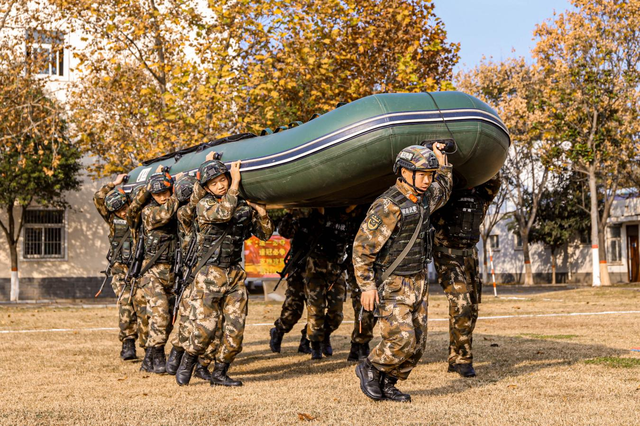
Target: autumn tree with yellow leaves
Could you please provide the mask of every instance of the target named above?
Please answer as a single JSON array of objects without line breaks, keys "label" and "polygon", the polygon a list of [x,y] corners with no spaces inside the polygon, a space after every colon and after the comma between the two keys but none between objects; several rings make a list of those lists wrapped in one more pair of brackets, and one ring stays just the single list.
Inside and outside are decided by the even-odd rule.
[{"label": "autumn tree with yellow leaves", "polygon": [[435,16],[433,3],[415,0],[310,1],[282,0],[259,2],[244,0],[199,2],[194,0],[107,0],[97,3],[86,0],[50,0],[63,11],[76,30],[84,33],[87,46],[79,55],[81,79],[70,97],[76,128],[82,144],[97,160],[92,169],[98,176],[128,170],[146,159],[233,133],[253,132],[288,124],[334,108],[339,101],[347,102],[375,93],[451,89],[451,71],[458,59],[459,45],[447,42],[443,23]]},{"label": "autumn tree with yellow leaves", "polygon": [[640,0],[571,0],[573,8],[538,26],[535,32],[538,41],[533,53],[545,81],[543,97],[545,112],[548,118],[548,128],[567,148],[558,153],[558,162],[568,164],[576,171],[586,176],[589,185],[593,274],[593,286],[610,285],[605,248],[605,233],[606,225],[619,183],[631,166],[637,168],[640,100]]}]

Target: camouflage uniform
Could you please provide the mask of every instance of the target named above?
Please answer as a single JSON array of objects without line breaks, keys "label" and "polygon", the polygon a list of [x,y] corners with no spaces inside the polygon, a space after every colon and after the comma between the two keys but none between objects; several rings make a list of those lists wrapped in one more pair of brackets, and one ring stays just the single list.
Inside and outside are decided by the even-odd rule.
[{"label": "camouflage uniform", "polygon": [[197,205],[198,240],[200,257],[204,256],[219,238],[224,238],[215,253],[197,273],[192,290],[190,311],[187,325],[191,332],[188,339],[184,344],[185,351],[192,356],[203,355],[210,345],[219,326],[219,321],[223,317],[223,336],[214,360],[218,363],[230,364],[241,351],[248,305],[248,295],[245,285],[246,274],[240,265],[242,257],[243,241],[253,234],[262,240],[268,240],[273,232],[272,224],[268,216],[259,217],[256,211],[238,198],[238,192],[231,189],[219,200],[211,195],[205,196]]},{"label": "camouflage uniform", "polygon": [[[183,256],[186,256],[190,242],[193,237],[193,223],[195,216],[195,211],[198,201],[206,195],[206,191],[197,182],[194,186],[194,194],[189,203],[180,207],[177,212],[178,226],[178,234]],[[192,331],[188,327],[188,318],[191,307],[193,285],[189,284],[184,290],[178,310],[178,317],[171,341],[172,346],[182,350]],[[199,359],[200,364],[206,367],[214,360],[217,349],[219,345],[222,332],[221,321],[214,338],[204,354]]]},{"label": "camouflage uniform", "polygon": [[351,343],[368,344],[373,338],[373,330],[377,321],[373,312],[362,309],[361,298],[362,292],[358,286],[354,274],[352,262],[348,261],[347,270],[347,281],[351,294],[351,298],[354,315],[354,327],[351,336]]},{"label": "camouflage uniform", "polygon": [[309,217],[311,234],[318,235],[309,255],[306,260],[305,277],[305,290],[307,301],[307,337],[312,342],[322,342],[334,331],[339,327],[343,319],[343,304],[346,297],[346,283],[343,275],[345,267],[346,252],[350,241],[348,229],[348,215],[343,208],[326,208],[324,216],[315,210]]},{"label": "camouflage uniform", "polygon": [[434,261],[440,284],[446,294],[449,304],[449,364],[471,364],[473,360],[472,349],[472,335],[478,315],[478,305],[481,300],[481,292],[482,284],[479,272],[478,256],[475,247],[480,237],[480,227],[489,206],[499,190],[501,182],[498,175],[484,184],[470,189],[455,191],[446,205],[432,217],[436,230],[434,252]]},{"label": "camouflage uniform", "polygon": [[[428,287],[424,270],[427,255],[425,249],[428,230],[425,226],[429,214],[445,204],[451,192],[451,166],[440,166],[433,182],[425,194],[419,198],[412,188],[400,180],[373,203],[354,240],[353,259],[355,276],[359,287],[363,291],[378,290],[380,302],[375,311],[381,330],[382,340],[371,352],[368,359],[375,369],[397,379],[405,380],[421,358],[425,349],[427,337]],[[420,202],[425,211],[421,234],[410,253],[394,272],[383,283],[377,284],[384,266],[393,263],[393,250],[403,249],[406,243],[403,239],[409,237],[403,234],[406,224],[413,220],[419,211],[417,207]],[[403,270],[412,268],[421,272],[404,275]],[[395,199],[390,196],[395,193]]]},{"label": "camouflage uniform", "polygon": [[[140,346],[144,348],[148,331],[148,322],[146,318],[146,305],[140,302],[140,292],[137,288],[134,293],[134,304],[129,300],[130,286],[123,290],[128,269],[127,261],[133,249],[132,236],[123,245],[121,251],[124,262],[115,262],[112,268],[112,279],[111,284],[116,297],[123,293],[118,307],[119,319],[119,341],[140,337]],[[116,187],[113,183],[106,183],[94,196],[94,203],[99,213],[109,226],[109,239],[112,251],[119,243],[124,230],[123,227],[127,227],[126,221],[117,217],[114,213],[108,211],[105,202],[106,195]]]},{"label": "camouflage uniform", "polygon": [[303,274],[306,263],[304,257],[299,258],[308,252],[308,245],[310,237],[308,228],[304,226],[300,226],[300,221],[305,221],[301,211],[297,211],[293,213],[287,213],[281,220],[278,226],[278,233],[283,237],[291,240],[290,257],[291,261],[298,260],[297,265],[293,265],[291,273],[286,277],[287,289],[285,293],[285,300],[282,306],[281,314],[274,324],[281,334],[290,332],[294,325],[299,321],[302,316],[306,301],[305,290],[305,284]]},{"label": "camouflage uniform", "polygon": [[[147,309],[149,317],[149,336],[147,342],[147,347],[161,347],[165,345],[172,328],[172,312],[175,299],[171,292],[173,284],[173,265],[177,235],[176,212],[180,203],[173,194],[164,205],[160,205],[154,200],[146,189],[138,191],[130,207],[127,219],[131,227],[136,225],[139,216],[142,224],[142,233],[141,237],[145,239],[145,260],[142,266],[146,270],[140,278],[140,285],[147,303]],[[151,259],[157,252],[162,253],[149,269],[148,266]]]}]

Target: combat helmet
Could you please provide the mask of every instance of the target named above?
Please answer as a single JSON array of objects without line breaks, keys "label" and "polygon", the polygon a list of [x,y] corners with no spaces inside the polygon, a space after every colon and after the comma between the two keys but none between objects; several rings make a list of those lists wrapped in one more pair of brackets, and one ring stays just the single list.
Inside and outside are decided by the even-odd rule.
[{"label": "combat helmet", "polygon": [[437,158],[431,149],[418,145],[413,145],[402,149],[397,156],[394,165],[393,170],[395,174],[399,174],[401,169],[404,168],[410,171],[434,171],[438,170],[440,166]]},{"label": "combat helmet", "polygon": [[228,173],[228,169],[224,163],[218,160],[211,160],[203,163],[198,169],[197,178],[200,184],[203,186],[208,182],[213,179],[221,175]]},{"label": "combat helmet", "polygon": [[193,192],[193,188],[196,181],[196,178],[190,175],[186,175],[177,181],[174,186],[174,193],[179,202],[182,203],[187,202],[191,196]]},{"label": "combat helmet", "polygon": [[167,190],[171,190],[173,185],[173,179],[170,174],[165,172],[166,173],[158,173],[151,176],[147,184],[147,190],[152,194],[156,194],[161,193]]},{"label": "combat helmet", "polygon": [[116,212],[126,206],[129,201],[128,197],[122,188],[118,188],[113,190],[109,192],[105,198],[105,205],[108,211],[112,213]]}]

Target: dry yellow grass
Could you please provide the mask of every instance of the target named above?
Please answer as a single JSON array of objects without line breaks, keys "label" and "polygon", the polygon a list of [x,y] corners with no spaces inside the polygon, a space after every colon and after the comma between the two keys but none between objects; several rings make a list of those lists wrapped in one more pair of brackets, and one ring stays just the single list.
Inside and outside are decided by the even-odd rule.
[{"label": "dry yellow grass", "polygon": [[[116,327],[115,308],[88,309],[44,307],[30,308],[0,307],[0,330],[70,328],[71,332],[0,333],[0,424],[295,424],[309,421],[324,424],[469,424],[478,425],[529,424],[536,425],[573,424],[636,425],[640,408],[640,369],[634,362],[610,363],[615,358],[640,359],[640,354],[629,349],[640,346],[640,314],[573,316],[525,316],[579,312],[640,311],[640,288],[583,289],[522,296],[516,299],[486,297],[481,307],[481,317],[515,315],[519,318],[480,319],[475,335],[476,379],[464,379],[446,372],[447,322],[440,320],[430,322],[429,345],[421,364],[399,388],[412,394],[413,404],[369,401],[360,391],[353,366],[345,362],[352,324],[343,324],[333,339],[336,354],[317,363],[296,352],[300,326],[285,337],[282,355],[272,354],[268,348],[268,326],[254,324],[272,323],[279,313],[279,304],[251,301],[244,350],[232,368],[231,375],[244,380],[245,386],[237,389],[213,388],[196,378],[187,388],[177,387],[173,377],[138,372],[139,362],[123,362],[118,359],[119,347],[115,331],[85,331],[89,328]],[[446,300],[439,294],[431,297],[431,318],[442,319],[446,317]],[[354,320],[348,300],[345,320]],[[601,363],[584,361],[609,356]],[[617,364],[631,368],[613,368]]]}]

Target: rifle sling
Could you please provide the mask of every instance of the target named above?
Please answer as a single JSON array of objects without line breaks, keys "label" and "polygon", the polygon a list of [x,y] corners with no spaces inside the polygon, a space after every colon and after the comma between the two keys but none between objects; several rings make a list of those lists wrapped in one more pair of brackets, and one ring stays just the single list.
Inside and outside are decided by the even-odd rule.
[{"label": "rifle sling", "polygon": [[228,226],[225,230],[223,234],[215,241],[199,262],[191,273],[189,277],[189,281],[195,278],[195,277],[202,267],[206,264],[216,251],[221,245],[229,230],[230,226]]},{"label": "rifle sling", "polygon": [[420,212],[420,219],[418,224],[411,238],[403,250],[393,263],[383,272],[381,284],[385,282],[393,272],[404,259],[412,248],[415,243],[420,232],[422,227],[424,213],[424,209],[419,204]]},{"label": "rifle sling", "polygon": [[154,254],[147,263],[141,270],[139,274],[141,278],[150,268],[154,266],[158,258],[168,249],[170,245],[168,241],[167,243],[165,243],[163,247]]}]

